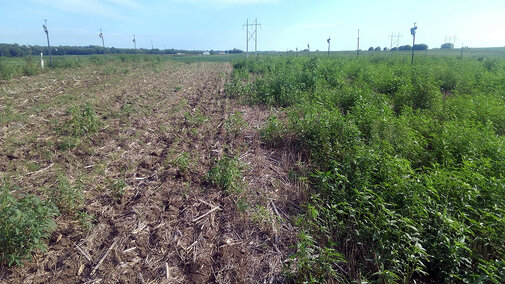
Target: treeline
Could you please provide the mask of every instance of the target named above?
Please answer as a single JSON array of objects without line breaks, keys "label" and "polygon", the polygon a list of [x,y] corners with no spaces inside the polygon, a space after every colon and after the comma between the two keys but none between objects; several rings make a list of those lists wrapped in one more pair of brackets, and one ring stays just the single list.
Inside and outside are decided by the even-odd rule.
[{"label": "treeline", "polygon": [[[162,50],[158,49],[138,49],[116,48],[115,47],[105,48],[91,45],[89,46],[63,46],[51,47],[51,55],[82,55],[105,54],[181,54],[200,54],[204,51],[192,50],[166,49]],[[33,46],[14,44],[0,44],[0,56],[13,57],[21,57],[31,55],[40,55],[41,53],[48,56],[48,48],[44,46],[39,46],[37,45]],[[242,53],[243,51],[235,48],[235,49],[224,51],[216,51],[212,50],[208,52],[211,54],[228,53]]]}]

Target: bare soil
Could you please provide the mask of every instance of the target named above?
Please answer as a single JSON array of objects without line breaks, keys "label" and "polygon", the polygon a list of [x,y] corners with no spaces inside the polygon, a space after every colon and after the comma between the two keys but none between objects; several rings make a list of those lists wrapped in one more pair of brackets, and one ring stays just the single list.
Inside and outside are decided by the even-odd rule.
[{"label": "bare soil", "polygon": [[[289,149],[273,149],[261,144],[258,131],[270,113],[269,109],[244,105],[227,98],[224,88],[232,68],[228,63],[167,63],[113,64],[47,72],[41,75],[0,82],[0,112],[5,113],[0,123],[0,172],[22,191],[46,198],[45,191],[56,184],[58,175],[65,175],[73,185],[82,187],[85,201],[81,211],[94,218],[89,229],[72,214],[61,214],[57,219],[58,228],[48,241],[48,251],[35,253],[31,261],[20,267],[0,267],[0,283],[276,283],[288,281],[282,272],[285,261],[295,250],[297,229],[295,223],[299,205],[304,199],[304,186],[288,178],[289,167],[301,159]],[[69,118],[68,107],[91,103],[103,123],[98,132],[85,138],[74,148],[63,150],[58,146],[63,138],[55,129]],[[215,161],[225,155],[237,156],[243,164],[243,190],[239,192],[226,192],[208,184],[205,177]],[[248,123],[234,133],[230,132],[230,116],[237,113]],[[127,184],[119,197],[112,187],[119,179]]]}]

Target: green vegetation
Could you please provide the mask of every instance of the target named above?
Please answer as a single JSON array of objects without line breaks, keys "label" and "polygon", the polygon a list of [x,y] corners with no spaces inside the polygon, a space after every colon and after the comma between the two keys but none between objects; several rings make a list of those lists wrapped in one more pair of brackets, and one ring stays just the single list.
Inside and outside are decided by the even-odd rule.
[{"label": "green vegetation", "polygon": [[[419,56],[412,67],[406,57],[377,55],[356,60],[346,57],[263,58],[234,62],[233,80],[228,87],[229,95],[242,98],[250,102],[286,108],[286,120],[271,116],[260,134],[270,145],[290,144],[306,154],[311,166],[311,197],[305,214],[300,217],[301,232],[297,252],[292,258],[291,267],[297,269],[293,277],[298,281],[317,282],[334,280],[349,281],[408,282],[412,281],[477,282],[504,283],[505,276],[505,151],[505,60],[494,58],[479,60]],[[212,179],[214,184],[227,184],[219,179]]]},{"label": "green vegetation", "polygon": [[241,171],[243,167],[240,161],[235,157],[224,157],[217,161],[207,174],[207,182],[221,189],[231,193],[235,192],[236,194],[242,190],[242,175]]},{"label": "green vegetation", "polygon": [[228,119],[225,122],[224,127],[227,133],[231,134],[232,136],[236,137],[248,126],[247,121],[245,121],[243,117],[241,112],[237,111],[234,114],[230,115]]},{"label": "green vegetation", "polygon": [[48,190],[49,195],[51,202],[55,204],[62,213],[73,214],[81,210],[84,204],[84,199],[82,189],[80,185],[72,186],[66,176],[60,173],[58,176],[56,184]]},{"label": "green vegetation", "polygon": [[14,264],[19,265],[24,261],[30,258],[32,252],[36,250],[44,250],[48,247],[44,244],[44,239],[48,238],[56,226],[52,218],[58,214],[58,210],[49,203],[42,201],[37,197],[32,195],[14,195],[8,182],[2,182],[0,185],[0,265],[5,264],[9,266]]}]

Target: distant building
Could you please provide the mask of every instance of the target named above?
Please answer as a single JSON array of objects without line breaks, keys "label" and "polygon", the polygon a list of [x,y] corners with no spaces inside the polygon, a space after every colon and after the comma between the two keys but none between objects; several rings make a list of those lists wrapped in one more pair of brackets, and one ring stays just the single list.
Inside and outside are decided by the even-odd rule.
[{"label": "distant building", "polygon": [[210,55],[210,52],[206,51],[207,52],[203,52],[202,55]]}]

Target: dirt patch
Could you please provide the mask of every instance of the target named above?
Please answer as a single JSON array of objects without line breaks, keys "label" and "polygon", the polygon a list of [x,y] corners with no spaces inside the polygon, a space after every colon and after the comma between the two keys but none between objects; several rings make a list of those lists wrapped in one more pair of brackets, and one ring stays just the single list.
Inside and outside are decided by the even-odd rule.
[{"label": "dirt patch", "polygon": [[[0,104],[13,115],[0,123],[0,168],[24,191],[44,196],[44,189],[53,186],[58,175],[65,175],[72,184],[80,184],[86,199],[82,211],[95,219],[91,230],[85,230],[81,222],[72,216],[62,215],[57,219],[58,229],[49,241],[49,252],[35,254],[33,260],[21,267],[1,268],[0,279],[9,283],[133,283],[212,283],[271,283],[283,281],[282,271],[284,261],[293,253],[297,231],[294,222],[300,202],[305,198],[303,185],[292,181],[288,176],[289,167],[301,158],[288,150],[272,149],[262,146],[257,130],[265,121],[271,111],[265,108],[245,106],[227,98],[223,90],[232,66],[228,64],[209,63],[179,64],[169,62],[155,69],[144,66],[124,65],[131,71],[123,74],[104,75],[95,67],[72,70],[71,74],[48,73],[34,77],[25,77],[1,83]],[[61,138],[55,128],[68,118],[67,107],[90,102],[103,123],[99,131],[82,140],[75,148],[63,150],[57,145]],[[206,181],[206,176],[214,161],[226,155],[235,156],[245,165],[242,193],[230,193],[211,186]],[[114,188],[119,180],[125,185],[120,194]],[[246,123],[230,126],[238,117]]]}]

